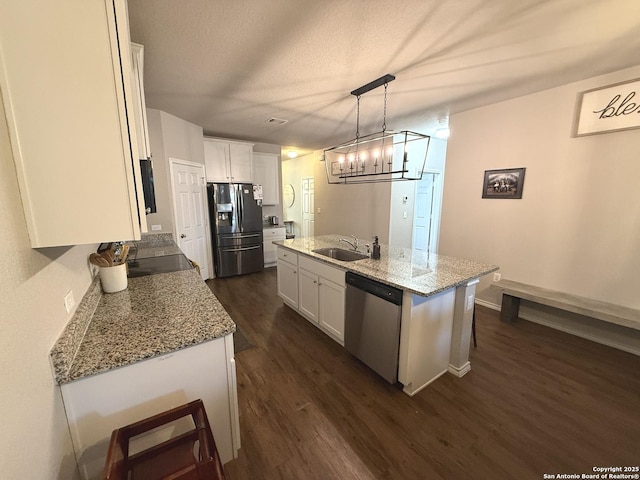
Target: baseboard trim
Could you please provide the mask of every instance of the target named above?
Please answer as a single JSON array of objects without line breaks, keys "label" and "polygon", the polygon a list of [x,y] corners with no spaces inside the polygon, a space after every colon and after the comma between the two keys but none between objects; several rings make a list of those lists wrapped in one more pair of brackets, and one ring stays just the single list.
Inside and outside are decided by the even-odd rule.
[{"label": "baseboard trim", "polygon": [[521,313],[519,318],[538,324],[561,331],[607,346],[639,356],[640,356],[640,349],[611,340],[598,335],[592,335],[587,332],[557,324],[557,323],[552,320],[539,315],[528,313]]},{"label": "baseboard trim", "polygon": [[459,378],[463,376],[471,370],[471,365],[469,361],[468,361],[461,367],[456,367],[450,364],[449,364],[448,368],[448,372]]},{"label": "baseboard trim", "polygon": [[[536,314],[536,312],[523,312],[522,309],[518,318],[561,331],[607,346],[636,355],[640,356],[640,348],[637,348],[632,345],[624,344],[602,336],[593,334],[587,331],[569,327],[559,324],[552,319],[541,314]],[[484,307],[497,311],[501,311],[501,305],[476,298],[475,303]]]}]

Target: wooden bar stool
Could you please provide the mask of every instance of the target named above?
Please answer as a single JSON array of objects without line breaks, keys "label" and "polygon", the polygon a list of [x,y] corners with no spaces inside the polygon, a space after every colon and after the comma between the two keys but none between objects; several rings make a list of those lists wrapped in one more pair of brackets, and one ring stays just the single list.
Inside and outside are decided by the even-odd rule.
[{"label": "wooden bar stool", "polygon": [[[104,480],[160,480],[164,479],[181,480],[224,480],[225,476],[205,410],[201,400],[197,400],[113,431],[107,456],[104,475]],[[133,455],[129,456],[129,445],[132,438],[154,429],[174,422],[188,416],[192,419],[194,428],[182,434]]]}]

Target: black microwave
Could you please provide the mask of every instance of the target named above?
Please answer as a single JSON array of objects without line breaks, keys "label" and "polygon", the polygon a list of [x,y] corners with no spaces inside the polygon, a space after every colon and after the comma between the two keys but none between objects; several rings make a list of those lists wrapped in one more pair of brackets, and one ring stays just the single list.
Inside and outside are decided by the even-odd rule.
[{"label": "black microwave", "polygon": [[141,175],[142,179],[143,193],[145,205],[145,214],[156,213],[156,206],[154,184],[152,163],[151,159],[140,159]]}]

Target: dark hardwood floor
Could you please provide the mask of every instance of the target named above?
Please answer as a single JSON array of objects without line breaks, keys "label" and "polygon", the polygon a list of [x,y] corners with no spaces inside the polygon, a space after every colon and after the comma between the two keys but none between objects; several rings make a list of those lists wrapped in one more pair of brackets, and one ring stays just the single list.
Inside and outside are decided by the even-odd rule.
[{"label": "dark hardwood floor", "polygon": [[242,448],[237,459],[224,465],[228,480],[297,479],[542,479],[544,474],[591,474],[595,466],[639,465],[640,459],[640,357],[636,356],[522,320],[510,326],[500,322],[496,312],[482,307],[476,308],[478,348],[471,351],[472,370],[463,379],[446,374],[412,398],[403,393],[399,385],[391,386],[277,298],[275,267],[261,273],[207,281],[211,288],[254,347],[236,354]]}]

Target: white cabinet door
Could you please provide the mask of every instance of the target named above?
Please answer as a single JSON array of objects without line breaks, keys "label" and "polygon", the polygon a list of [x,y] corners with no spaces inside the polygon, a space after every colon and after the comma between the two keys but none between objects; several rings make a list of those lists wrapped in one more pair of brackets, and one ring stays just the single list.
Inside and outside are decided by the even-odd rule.
[{"label": "white cabinet door", "polygon": [[[199,398],[203,401],[223,465],[236,457],[240,445],[235,364],[232,335],[227,336],[207,342],[62,385],[61,389],[80,473],[83,479],[101,478],[112,430]],[[154,440],[167,440],[162,436],[170,433],[165,429],[150,434]]]},{"label": "white cabinet door", "polygon": [[318,291],[319,307],[319,326],[342,344],[344,343],[344,317],[345,295],[345,288],[324,278],[320,278]]},{"label": "white cabinet door", "polygon": [[204,150],[207,182],[215,182],[253,183],[252,168],[253,144],[214,138],[204,137]]},{"label": "white cabinet door", "polygon": [[137,143],[135,123],[128,124],[127,119],[133,118],[132,67],[126,0],[111,0],[86,2],[21,0],[14,2],[3,2],[0,18],[0,83],[26,222],[32,248],[139,239],[141,231],[146,231],[144,208],[139,162],[131,161],[138,155],[131,150]]},{"label": "white cabinet door", "polygon": [[253,184],[262,185],[263,189],[263,205],[278,205],[280,201],[279,188],[279,156],[275,154],[253,153],[253,171],[254,179]]},{"label": "white cabinet door", "polygon": [[132,58],[132,88],[135,114],[134,119],[138,136],[137,149],[137,159],[146,159],[151,158],[151,152],[148,131],[148,127],[146,111],[146,103],[144,93],[144,46],[133,43],[131,44]]},{"label": "white cabinet door", "polygon": [[208,182],[223,182],[221,183],[231,182],[231,175],[229,169],[229,144],[227,143],[211,140],[204,138],[204,152],[206,171],[206,177]]},{"label": "white cabinet door", "polygon": [[230,143],[230,162],[231,178],[234,183],[253,183],[252,161],[253,151],[253,144]]},{"label": "white cabinet door", "polygon": [[275,265],[277,260],[277,247],[273,243],[273,241],[278,241],[285,240],[286,236],[286,229],[282,227],[263,229],[263,241],[264,263],[265,268]]},{"label": "white cabinet door", "polygon": [[318,281],[319,277],[315,274],[300,268],[298,276],[299,288],[299,312],[309,320],[317,325],[318,322],[318,312],[319,296]]},{"label": "white cabinet door", "polygon": [[297,310],[298,308],[298,278],[297,267],[285,261],[279,259],[277,262],[277,277],[278,295],[293,308]]}]

